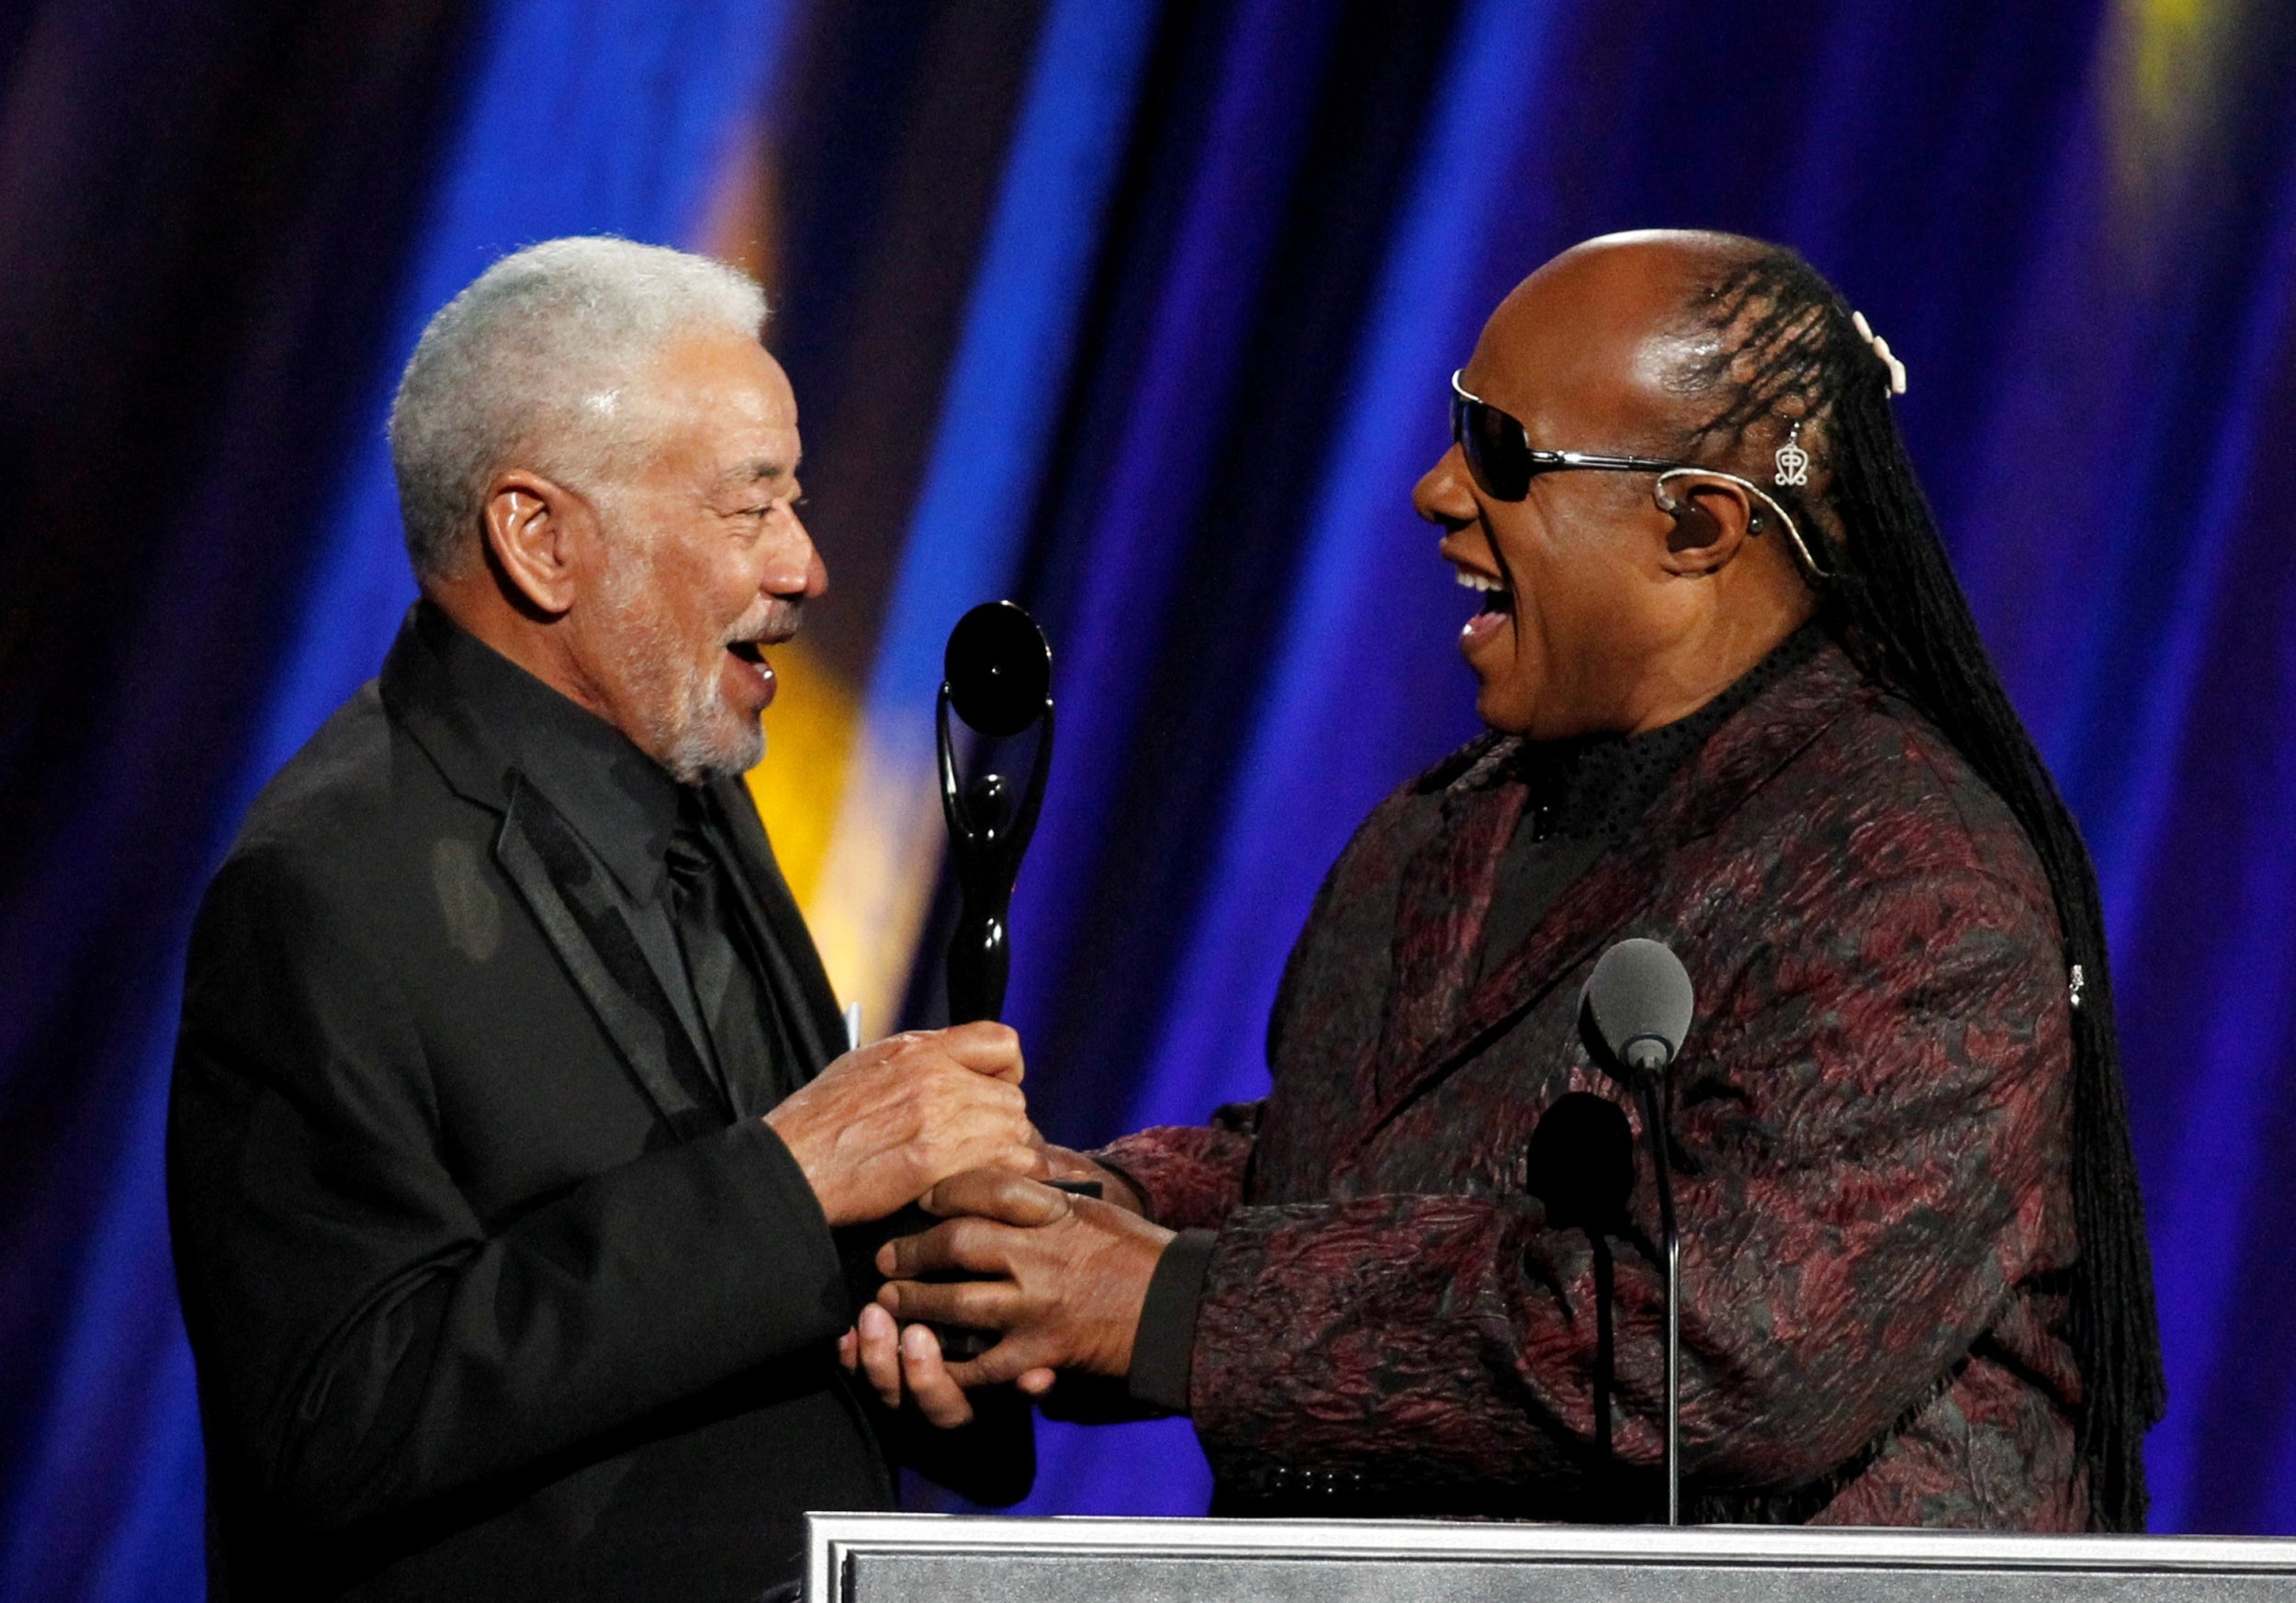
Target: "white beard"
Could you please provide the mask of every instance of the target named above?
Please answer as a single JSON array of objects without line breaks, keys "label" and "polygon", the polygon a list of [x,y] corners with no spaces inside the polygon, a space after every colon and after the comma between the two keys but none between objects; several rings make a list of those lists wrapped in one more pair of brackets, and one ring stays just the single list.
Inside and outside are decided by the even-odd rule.
[{"label": "white beard", "polygon": [[640,538],[630,541],[630,559],[611,568],[607,600],[611,619],[602,638],[615,674],[647,735],[647,746],[680,783],[693,784],[714,774],[739,774],[761,761],[765,741],[760,721],[741,715],[724,699],[715,651],[704,662],[692,660],[659,602],[652,558]]}]

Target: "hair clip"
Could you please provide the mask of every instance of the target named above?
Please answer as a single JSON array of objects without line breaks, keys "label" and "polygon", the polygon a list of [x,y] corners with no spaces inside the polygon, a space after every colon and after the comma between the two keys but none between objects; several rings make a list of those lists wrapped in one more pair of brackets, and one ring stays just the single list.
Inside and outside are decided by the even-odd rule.
[{"label": "hair clip", "polygon": [[1798,487],[1806,485],[1809,457],[1797,444],[1801,423],[1798,419],[1792,425],[1788,440],[1774,453],[1775,471],[1774,482],[1780,486]]},{"label": "hair clip", "polygon": [[1891,351],[1886,340],[1875,333],[1863,312],[1852,311],[1851,320],[1856,332],[1887,367],[1886,390],[1892,396],[1901,396],[1907,392],[1907,370],[1904,364]]}]

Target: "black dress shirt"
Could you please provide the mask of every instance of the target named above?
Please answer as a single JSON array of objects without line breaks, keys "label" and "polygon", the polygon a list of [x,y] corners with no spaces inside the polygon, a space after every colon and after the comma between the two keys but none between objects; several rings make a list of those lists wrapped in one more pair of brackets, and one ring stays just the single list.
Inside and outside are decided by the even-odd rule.
[{"label": "black dress shirt", "polygon": [[681,785],[618,729],[503,658],[425,604],[417,608],[418,627],[439,656],[454,691],[568,827],[596,877],[596,898],[620,913],[644,961],[617,976],[662,1026],[675,1074],[711,1123],[760,1115],[796,1088],[802,1077],[782,1022],[801,1000],[777,996],[760,952],[763,918],[743,876],[734,871],[725,822],[705,789]]}]

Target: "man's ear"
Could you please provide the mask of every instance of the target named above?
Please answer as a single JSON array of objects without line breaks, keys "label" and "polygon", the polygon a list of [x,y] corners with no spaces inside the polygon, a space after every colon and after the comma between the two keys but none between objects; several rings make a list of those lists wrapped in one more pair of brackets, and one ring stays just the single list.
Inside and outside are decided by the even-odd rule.
[{"label": "man's ear", "polygon": [[510,469],[497,475],[489,484],[482,509],[484,536],[490,561],[516,604],[549,619],[562,615],[574,605],[574,525],[591,516],[588,506],[563,486],[524,469]]},{"label": "man's ear", "polygon": [[1734,560],[1749,538],[1762,532],[1768,521],[1765,509],[1741,486],[1728,480],[1683,476],[1660,483],[1656,493],[1661,510],[1669,514],[1672,521],[1663,564],[1675,574],[1693,577],[1715,574]]}]

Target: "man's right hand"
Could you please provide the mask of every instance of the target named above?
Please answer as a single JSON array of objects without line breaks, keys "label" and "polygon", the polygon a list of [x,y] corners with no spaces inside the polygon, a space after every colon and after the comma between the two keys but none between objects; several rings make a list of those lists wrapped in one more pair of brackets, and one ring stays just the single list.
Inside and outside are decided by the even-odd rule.
[{"label": "man's right hand", "polygon": [[996,1168],[1035,1178],[1046,1174],[1043,1145],[1029,1120],[1020,1084],[1023,1067],[1018,1034],[1002,1023],[976,1022],[940,1031],[902,1033],[846,1055],[764,1116],[805,1173],[832,1227],[874,1220],[891,1214],[952,1175],[977,1168]]}]

